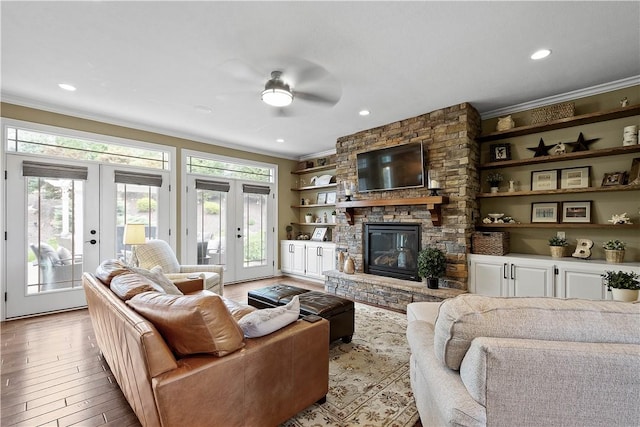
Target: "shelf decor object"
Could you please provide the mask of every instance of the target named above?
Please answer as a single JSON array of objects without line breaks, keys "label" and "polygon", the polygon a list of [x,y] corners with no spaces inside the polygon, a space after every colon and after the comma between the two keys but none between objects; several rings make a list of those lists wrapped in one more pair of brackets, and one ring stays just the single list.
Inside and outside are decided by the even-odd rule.
[{"label": "shelf decor object", "polygon": [[591,223],[591,201],[578,201],[574,202],[562,202],[562,223]]},{"label": "shelf decor object", "polygon": [[609,186],[622,185],[626,184],[627,180],[627,171],[621,172],[615,172],[605,173],[603,177],[602,184],[600,184],[604,187]]},{"label": "shelf decor object", "polygon": [[572,102],[567,102],[533,109],[531,113],[532,120],[532,124],[538,124],[573,117],[575,113],[575,104]]},{"label": "shelf decor object", "polygon": [[510,237],[508,232],[472,232],[472,254],[497,255],[504,255],[510,252]]},{"label": "shelf decor object", "polygon": [[561,170],[560,189],[588,188],[590,183],[590,166],[584,167],[563,169]]},{"label": "shelf decor object", "polygon": [[532,203],[531,216],[531,223],[558,223],[558,210],[559,202],[541,202],[539,203]]},{"label": "shelf decor object", "polygon": [[574,148],[572,148],[572,152],[577,152],[588,151],[589,149],[589,145],[599,140],[601,138],[596,138],[588,140],[585,140],[584,136],[582,132],[580,132],[579,136],[576,142],[570,142],[565,144],[570,145]]},{"label": "shelf decor object", "polygon": [[534,157],[538,157],[547,156],[550,154],[548,153],[551,148],[555,146],[555,144],[547,146],[544,142],[543,138],[540,138],[540,139],[539,143],[537,147],[527,147],[527,149],[534,152]]},{"label": "shelf decor object", "polygon": [[492,162],[499,161],[507,160],[511,160],[511,146],[508,142],[503,144],[490,144],[490,158]]},{"label": "shelf decor object", "polygon": [[558,188],[557,178],[558,174],[558,170],[547,170],[543,171],[531,171],[531,191],[550,190],[554,190]]}]

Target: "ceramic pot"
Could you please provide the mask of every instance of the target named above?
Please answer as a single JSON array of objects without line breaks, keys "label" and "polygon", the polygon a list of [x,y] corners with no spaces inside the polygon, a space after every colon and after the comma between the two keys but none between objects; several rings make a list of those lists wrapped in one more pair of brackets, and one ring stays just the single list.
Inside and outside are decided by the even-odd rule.
[{"label": "ceramic pot", "polygon": [[613,299],[617,301],[632,302],[638,300],[639,291],[637,290],[611,288],[612,294]]},{"label": "ceramic pot", "polygon": [[608,263],[622,263],[624,258],[624,250],[610,250],[604,249],[605,254],[605,258]]},{"label": "ceramic pot", "polygon": [[550,246],[551,257],[556,258],[561,258],[565,256],[565,247],[563,246]]},{"label": "ceramic pot", "polygon": [[338,270],[341,272],[343,272],[345,260],[344,257],[344,253],[343,251],[339,251],[338,254],[338,258],[337,262]]},{"label": "ceramic pot", "polygon": [[499,189],[500,188],[496,186],[492,186],[491,188],[490,186],[490,192],[493,193],[498,193]]},{"label": "ceramic pot", "polygon": [[345,274],[354,274],[355,272],[355,265],[354,261],[351,257],[347,255],[345,260],[343,269]]},{"label": "ceramic pot", "polygon": [[313,223],[313,215],[308,214],[306,215],[305,216],[305,222],[308,223]]},{"label": "ceramic pot", "polygon": [[426,278],[427,286],[430,289],[438,289],[439,287],[438,282],[438,278]]}]

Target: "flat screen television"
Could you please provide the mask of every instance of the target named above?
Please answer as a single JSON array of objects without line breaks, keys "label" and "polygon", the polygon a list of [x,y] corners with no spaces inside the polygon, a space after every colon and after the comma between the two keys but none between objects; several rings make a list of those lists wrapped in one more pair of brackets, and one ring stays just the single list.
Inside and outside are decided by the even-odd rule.
[{"label": "flat screen television", "polygon": [[357,154],[358,192],[368,192],[395,189],[423,187],[425,183],[423,148],[422,143],[409,143],[391,147],[364,152]]}]

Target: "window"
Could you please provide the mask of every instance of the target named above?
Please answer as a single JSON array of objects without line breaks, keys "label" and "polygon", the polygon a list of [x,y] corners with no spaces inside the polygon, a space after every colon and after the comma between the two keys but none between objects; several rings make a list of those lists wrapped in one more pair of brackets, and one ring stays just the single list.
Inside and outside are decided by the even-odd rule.
[{"label": "window", "polygon": [[273,183],[275,172],[273,168],[216,160],[192,156],[187,156],[186,167],[188,173],[194,173],[214,176],[226,178],[230,178]]}]

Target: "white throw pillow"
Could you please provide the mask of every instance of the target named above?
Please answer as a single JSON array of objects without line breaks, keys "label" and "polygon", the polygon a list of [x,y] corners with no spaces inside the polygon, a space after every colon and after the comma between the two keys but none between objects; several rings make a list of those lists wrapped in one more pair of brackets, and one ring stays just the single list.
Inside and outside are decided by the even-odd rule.
[{"label": "white throw pillow", "polygon": [[278,307],[258,310],[248,314],[241,318],[238,323],[247,338],[255,338],[270,334],[297,320],[300,313],[300,304],[297,294],[288,304]]},{"label": "white throw pillow", "polygon": [[162,288],[164,293],[174,295],[184,295],[175,285],[175,284],[164,275],[161,266],[154,266],[151,270],[147,270],[142,268],[136,267],[130,267],[130,270],[143,276],[152,281]]}]

